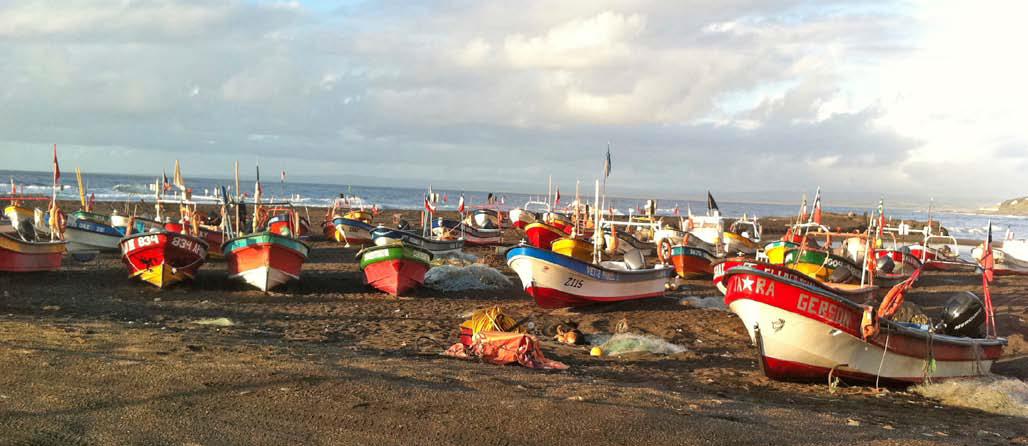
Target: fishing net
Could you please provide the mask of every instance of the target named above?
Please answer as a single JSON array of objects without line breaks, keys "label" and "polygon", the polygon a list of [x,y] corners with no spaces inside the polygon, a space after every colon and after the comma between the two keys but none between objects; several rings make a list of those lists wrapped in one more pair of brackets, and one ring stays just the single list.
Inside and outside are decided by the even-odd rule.
[{"label": "fishing net", "polygon": [[507,288],[511,286],[511,281],[499,271],[491,267],[479,263],[465,266],[445,265],[434,267],[426,273],[424,285],[430,288],[443,291],[486,290]]},{"label": "fishing net", "polygon": [[716,309],[717,310],[728,311],[728,309],[724,302],[723,298],[715,297],[707,297],[707,298],[691,296],[688,296],[681,299],[680,303],[684,305],[686,304],[698,308]]},{"label": "fishing net", "polygon": [[589,337],[590,342],[595,342],[602,341],[600,347],[605,355],[614,355],[627,353],[646,352],[657,354],[675,354],[687,351],[686,347],[668,342],[660,338],[653,336],[629,333],[619,333],[608,338],[597,336],[593,336]]},{"label": "fishing net", "polygon": [[463,266],[476,263],[478,259],[475,255],[458,251],[449,253],[435,255],[431,263],[434,266],[448,265],[459,266]]}]

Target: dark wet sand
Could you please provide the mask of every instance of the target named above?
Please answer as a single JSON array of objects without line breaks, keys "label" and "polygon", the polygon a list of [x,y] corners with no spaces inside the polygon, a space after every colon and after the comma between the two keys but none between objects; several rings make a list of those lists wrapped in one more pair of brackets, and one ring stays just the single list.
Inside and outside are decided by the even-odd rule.
[{"label": "dark wet sand", "polygon": [[[693,281],[665,298],[576,310],[545,311],[536,307],[493,249],[469,250],[510,276],[514,285],[500,291],[443,293],[423,288],[407,298],[390,298],[362,286],[353,250],[317,241],[301,282],[266,295],[227,280],[223,261],[208,262],[195,282],[162,291],[130,280],[115,254],[84,265],[67,260],[61,273],[0,274],[0,444],[167,444],[186,445],[249,444],[511,444],[581,445],[602,444],[1028,444],[1028,425],[1024,419],[950,407],[901,390],[877,392],[866,386],[844,386],[832,395],[825,384],[780,383],[764,378],[757,368],[754,351],[739,320],[730,313],[679,303],[683,296],[718,296],[708,281]],[[545,372],[443,358],[436,354],[457,339],[457,326],[471,310],[499,304],[516,318],[530,319],[547,355],[572,366],[566,372]],[[575,324],[586,333],[611,331],[623,319],[632,332],[655,335],[690,349],[671,356],[644,354],[594,358],[585,347],[562,346],[549,339],[558,324]],[[1001,277],[993,287],[1000,332],[1012,341],[996,373],[1024,380],[1028,375],[1028,323],[1028,279]],[[930,306],[952,291],[977,290],[981,279],[969,273],[929,273],[910,298]],[[194,321],[222,316],[236,323],[229,327],[197,325]]]}]

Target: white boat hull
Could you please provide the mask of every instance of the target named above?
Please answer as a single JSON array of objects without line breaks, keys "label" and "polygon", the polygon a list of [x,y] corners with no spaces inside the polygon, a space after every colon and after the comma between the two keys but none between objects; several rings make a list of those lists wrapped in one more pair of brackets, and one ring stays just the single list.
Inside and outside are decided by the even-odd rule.
[{"label": "white boat hull", "polygon": [[297,277],[280,270],[266,266],[245,271],[229,277],[241,280],[246,283],[255,287],[262,291],[267,291],[292,280],[297,280]]}]

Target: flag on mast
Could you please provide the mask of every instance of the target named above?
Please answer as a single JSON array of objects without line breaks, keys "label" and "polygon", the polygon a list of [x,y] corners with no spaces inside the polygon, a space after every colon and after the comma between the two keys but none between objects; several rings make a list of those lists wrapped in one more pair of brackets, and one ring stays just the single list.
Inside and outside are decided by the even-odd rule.
[{"label": "flag on mast", "polygon": [[184,192],[186,189],[183,177],[182,177],[180,165],[179,160],[176,160],[173,180],[173,184],[182,191]]},{"label": "flag on mast", "polygon": [[822,220],[822,214],[821,197],[820,186],[818,186],[814,200],[811,218],[814,223],[821,224]]},{"label": "flag on mast", "polygon": [[561,196],[560,194],[559,185],[557,185],[555,194],[554,205],[555,206],[559,205]]},{"label": "flag on mast", "polygon": [[465,209],[465,202],[464,195],[465,194],[461,193],[458,204],[458,211],[459,213],[463,213]]},{"label": "flag on mast", "polygon": [[708,215],[712,212],[716,215],[720,215],[720,210],[710,191],[708,189],[707,194],[707,205]]},{"label": "flag on mast", "polygon": [[60,175],[61,177],[60,170],[58,161],[57,150],[57,146],[58,145],[54,144],[53,149],[53,162],[54,168],[53,183],[55,190],[60,182]]},{"label": "flag on mast", "polygon": [[434,215],[436,210],[436,208],[432,202],[430,200],[429,195],[425,195],[425,208],[430,214]]},{"label": "flag on mast", "polygon": [[610,144],[608,141],[608,146],[604,163],[604,178],[609,177],[611,171],[612,163],[610,148]]}]

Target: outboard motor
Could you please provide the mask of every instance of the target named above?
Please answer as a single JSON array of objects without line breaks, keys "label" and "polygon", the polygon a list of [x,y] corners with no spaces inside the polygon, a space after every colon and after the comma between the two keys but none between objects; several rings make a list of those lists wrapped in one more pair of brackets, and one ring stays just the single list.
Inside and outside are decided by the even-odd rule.
[{"label": "outboard motor", "polygon": [[404,219],[400,219],[398,224],[397,225],[397,229],[402,230],[407,230],[412,229],[412,225],[408,221]]},{"label": "outboard motor", "polygon": [[33,225],[33,221],[30,219],[23,219],[18,222],[17,229],[17,233],[24,241],[33,242],[37,241],[37,235]]},{"label": "outboard motor", "polygon": [[942,317],[943,332],[948,335],[970,337],[978,337],[981,333],[981,328],[985,319],[985,312],[981,300],[971,292],[966,292],[954,296],[948,300],[944,308]]},{"label": "outboard motor", "polygon": [[893,272],[895,268],[895,263],[891,257],[887,256],[877,258],[877,268],[878,272],[889,274]]}]

